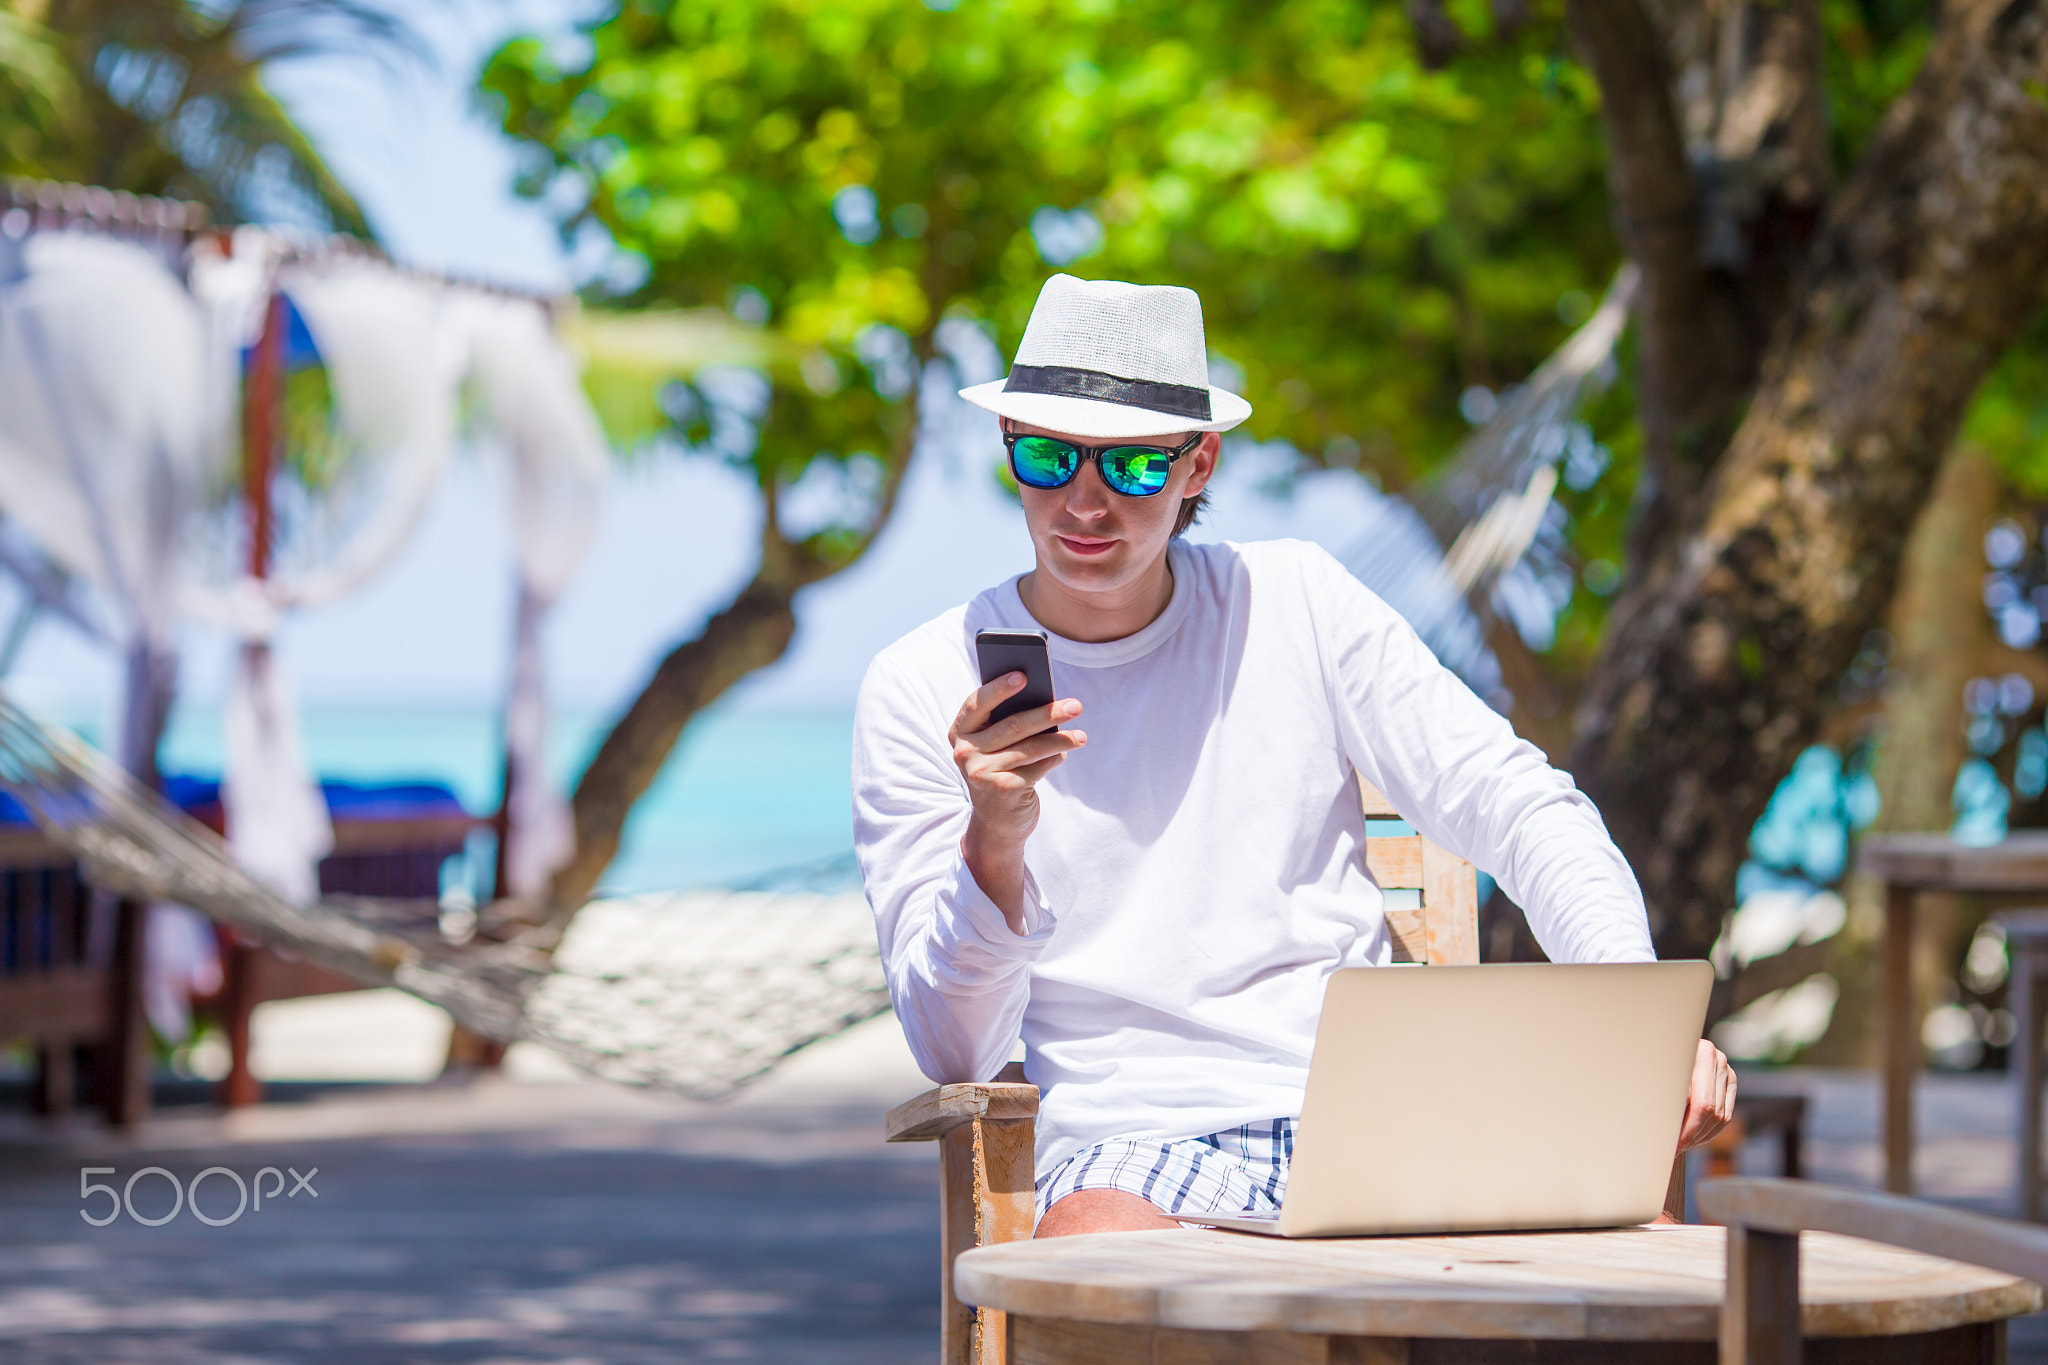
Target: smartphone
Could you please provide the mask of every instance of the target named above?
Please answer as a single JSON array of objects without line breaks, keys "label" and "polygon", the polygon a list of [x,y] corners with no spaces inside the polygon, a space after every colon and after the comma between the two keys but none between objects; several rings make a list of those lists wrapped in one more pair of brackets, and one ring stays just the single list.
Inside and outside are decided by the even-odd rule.
[{"label": "smartphone", "polygon": [[982,682],[986,684],[1010,672],[1022,672],[1026,680],[1023,689],[997,706],[991,716],[991,724],[1023,711],[1048,705],[1055,699],[1046,639],[1042,632],[1022,630],[984,629],[977,632],[975,642]]}]

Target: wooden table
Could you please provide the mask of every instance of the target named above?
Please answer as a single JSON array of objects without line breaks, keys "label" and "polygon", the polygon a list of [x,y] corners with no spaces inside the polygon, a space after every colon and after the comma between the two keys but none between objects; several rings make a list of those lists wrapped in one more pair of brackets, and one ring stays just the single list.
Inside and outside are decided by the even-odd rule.
[{"label": "wooden table", "polygon": [[[1606,1231],[1290,1241],[1204,1229],[1109,1234],[1009,1243],[967,1251],[955,1262],[953,1277],[963,1300],[1007,1313],[1008,1365],[1338,1365],[1626,1364],[1713,1365],[1725,1270],[1724,1228],[1669,1225]],[[2039,1288],[2008,1275],[1845,1237],[1812,1232],[1801,1241],[1802,1313],[1809,1365],[1838,1361],[1872,1365],[1989,1365],[2004,1358],[2004,1320],[2042,1305]]]},{"label": "wooden table", "polygon": [[1858,848],[1858,867],[1886,884],[1886,905],[1882,960],[1881,1052],[1883,1056],[1885,1188],[1896,1193],[1912,1193],[1913,1085],[1920,1063],[1919,1015],[1912,996],[1911,959],[1915,897],[1922,891],[2048,895],[2048,830],[2014,832],[1999,844],[1983,847],[1961,846],[1944,834],[1865,835]]}]

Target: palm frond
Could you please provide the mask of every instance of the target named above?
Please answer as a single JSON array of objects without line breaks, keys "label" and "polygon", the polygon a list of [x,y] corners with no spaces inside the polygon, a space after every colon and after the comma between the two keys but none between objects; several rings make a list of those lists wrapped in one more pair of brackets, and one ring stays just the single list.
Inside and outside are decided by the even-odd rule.
[{"label": "palm frond", "polygon": [[[39,23],[5,8],[0,8],[0,90],[11,87],[24,114],[44,133],[60,133],[75,126],[83,111],[78,86],[64,63],[50,32]],[[0,111],[5,109],[5,96],[0,94]]]},{"label": "palm frond", "polygon": [[372,235],[359,206],[264,84],[262,73],[267,64],[318,55],[358,55],[393,66],[401,61],[432,65],[432,51],[407,16],[418,8],[383,7],[364,0],[217,0],[208,4],[137,0],[59,0],[46,27],[86,106],[80,126],[45,158],[44,173],[139,193],[166,194],[202,201],[223,221],[281,217],[367,236]]},{"label": "palm frond", "polygon": [[225,28],[236,44],[241,59],[252,65],[309,56],[354,53],[385,61],[404,57],[432,69],[437,63],[434,53],[416,29],[398,14],[355,0],[245,0],[232,11]]}]

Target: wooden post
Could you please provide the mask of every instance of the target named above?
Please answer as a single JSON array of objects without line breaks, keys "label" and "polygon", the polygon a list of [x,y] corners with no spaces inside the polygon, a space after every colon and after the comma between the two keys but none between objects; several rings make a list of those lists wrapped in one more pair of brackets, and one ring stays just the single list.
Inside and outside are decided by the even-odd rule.
[{"label": "wooden post", "polygon": [[2018,1191],[2021,1218],[2039,1222],[2042,1214],[2042,1155],[2043,1003],[2037,976],[2042,964],[2038,944],[2024,937],[2013,948],[2010,976],[2010,1006],[2016,1028],[2011,1064],[2011,1077],[2020,1129]]},{"label": "wooden post", "polygon": [[220,1083],[218,1098],[224,1107],[233,1108],[261,1102],[262,1084],[254,1075],[250,1064],[251,1024],[254,1006],[260,1002],[259,963],[261,948],[244,940],[232,930],[224,930],[216,936],[221,945],[223,960],[223,983],[220,996],[223,1027],[229,1049],[229,1070]]},{"label": "wooden post", "polygon": [[960,1302],[954,1293],[952,1267],[956,1256],[975,1245],[976,1204],[971,1195],[976,1179],[974,1154],[977,1123],[967,1123],[944,1134],[940,1139],[942,1194],[941,1298],[940,1359],[943,1365],[975,1365],[976,1310]]},{"label": "wooden post", "polygon": [[[285,346],[289,315],[285,296],[272,290],[268,298],[264,319],[245,380],[243,408],[243,489],[248,521],[247,574],[260,581],[268,577],[273,529],[271,483],[280,431],[280,413],[285,373]],[[230,1054],[229,1071],[221,1083],[219,1098],[230,1109],[260,1102],[263,1088],[250,1067],[250,1028],[259,993],[257,977],[260,948],[230,931],[221,936],[224,944],[222,1013]],[[245,657],[268,653],[268,644],[252,641],[243,643]]]},{"label": "wooden post", "polygon": [[1761,1231],[1736,1222],[1727,1229],[1726,1300],[1721,1320],[1720,1365],[1800,1365],[1802,1355],[1798,1263],[1799,1235]]},{"label": "wooden post", "polygon": [[1431,965],[1477,965],[1480,961],[1476,870],[1471,863],[1425,840],[1421,842],[1424,922],[1427,948],[1424,960]]},{"label": "wooden post", "polygon": [[279,411],[283,392],[288,305],[282,293],[271,291],[245,382],[243,410],[243,460],[244,494],[248,520],[247,573],[257,580],[267,579],[273,533],[270,486],[280,428]]},{"label": "wooden post", "polygon": [[1883,957],[1883,1016],[1885,1189],[1891,1193],[1911,1194],[1913,1185],[1914,1112],[1913,1089],[1919,1062],[1919,1036],[1911,969],[1915,890],[1909,887],[1893,884],[1887,886]]},{"label": "wooden post", "polygon": [[147,906],[131,899],[118,901],[110,986],[109,1027],[95,1067],[107,1120],[118,1127],[131,1128],[146,1120],[150,1112],[151,1048],[143,1000],[143,975],[146,947]]},{"label": "wooden post", "polygon": [[973,1247],[1029,1238],[1035,1217],[1033,1121],[979,1118],[949,1130],[940,1139],[943,1189],[941,1362],[945,1365],[1006,1365],[1008,1330],[1003,1312],[976,1309],[959,1301],[953,1289],[952,1264],[960,1253]]},{"label": "wooden post", "polygon": [[54,1118],[68,1114],[73,1107],[76,1091],[75,1043],[68,1037],[40,1044],[36,1050],[32,1097],[32,1110],[39,1115]]}]

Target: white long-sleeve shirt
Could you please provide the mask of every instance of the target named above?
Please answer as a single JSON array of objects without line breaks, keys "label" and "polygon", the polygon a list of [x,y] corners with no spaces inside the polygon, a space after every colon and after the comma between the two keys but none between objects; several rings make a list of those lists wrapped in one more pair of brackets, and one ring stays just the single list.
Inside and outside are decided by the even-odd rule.
[{"label": "white long-sleeve shirt", "polygon": [[1354,774],[1362,774],[1429,839],[1496,875],[1553,961],[1654,960],[1640,889],[1590,801],[1428,651],[1405,621],[1315,545],[1283,542],[1171,546],[1172,599],[1160,617],[1132,636],[1104,643],[1049,639],[1056,695],[1080,699],[1089,742],[1040,782],[1041,816],[1026,846],[1025,934],[1015,933],[966,868],[959,849],[971,808],[946,732],[979,677],[972,639],[979,628],[1037,629],[1012,580],[929,622],[881,652],[866,675],[857,706],[853,758],[855,839],[895,1007],[919,1066],[937,1083],[990,1079],[1024,1040],[1026,1077],[1042,1088],[1037,1159],[1042,1172],[1083,1147],[1112,1137],[1184,1138],[1298,1113],[1327,977],[1337,968],[1390,962],[1380,892],[1363,866],[1364,820]]}]

